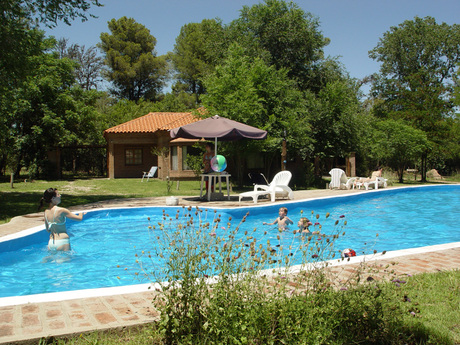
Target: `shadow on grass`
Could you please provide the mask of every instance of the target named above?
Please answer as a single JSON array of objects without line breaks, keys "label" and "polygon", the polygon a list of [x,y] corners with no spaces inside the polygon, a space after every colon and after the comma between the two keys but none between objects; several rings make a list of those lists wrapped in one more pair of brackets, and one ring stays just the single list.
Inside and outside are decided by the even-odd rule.
[{"label": "shadow on grass", "polygon": [[[0,224],[8,222],[11,218],[41,211],[44,209],[38,210],[39,206],[40,200],[43,195],[43,192],[2,192],[0,195]],[[108,200],[130,198],[134,196],[130,195],[109,195],[106,194],[102,195],[65,195],[60,206],[68,208],[69,207]]]}]

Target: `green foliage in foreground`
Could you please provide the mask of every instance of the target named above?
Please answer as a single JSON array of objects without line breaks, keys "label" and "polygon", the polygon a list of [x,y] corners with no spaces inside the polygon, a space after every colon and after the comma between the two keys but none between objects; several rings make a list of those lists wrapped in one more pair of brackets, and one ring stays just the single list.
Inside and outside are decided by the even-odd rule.
[{"label": "green foliage in foreground", "polygon": [[[460,270],[455,271],[428,273],[406,278],[407,283],[399,286],[391,282],[379,284],[379,289],[369,290],[363,287],[352,291],[330,291],[311,300],[299,298],[286,299],[286,304],[282,305],[271,303],[269,297],[265,297],[264,305],[248,307],[253,301],[244,304],[242,299],[227,299],[232,308],[227,310],[220,321],[223,327],[228,315],[238,306],[242,307],[239,313],[242,317],[238,330],[222,329],[227,332],[239,332],[231,334],[241,341],[240,330],[247,327],[248,320],[253,322],[264,317],[270,317],[264,323],[278,321],[278,333],[281,337],[273,340],[273,344],[345,344],[350,337],[348,344],[441,344],[452,345],[460,343]],[[57,339],[51,344],[73,344],[77,345],[98,344],[165,344],[159,324],[151,324],[146,326],[100,332],[93,332],[76,337]],[[378,312],[386,317],[376,319],[364,318],[365,313],[374,317],[369,311]],[[359,341],[358,337],[373,333],[376,341],[368,339]],[[213,342],[195,339],[194,344],[205,344]],[[229,297],[236,297],[237,291],[229,291]],[[338,334],[334,339],[326,340],[333,333]],[[268,334],[272,329],[266,328],[262,330]],[[262,344],[254,339],[253,344]],[[381,301],[376,304],[374,297]],[[316,336],[316,340],[306,340]],[[245,343],[235,341],[227,343]],[[417,315],[412,316],[411,310]],[[369,308],[374,305],[379,308]]]}]

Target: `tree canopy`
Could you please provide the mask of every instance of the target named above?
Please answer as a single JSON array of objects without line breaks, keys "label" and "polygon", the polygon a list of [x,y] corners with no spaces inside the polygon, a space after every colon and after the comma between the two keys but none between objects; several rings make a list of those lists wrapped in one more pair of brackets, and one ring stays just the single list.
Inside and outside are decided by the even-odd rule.
[{"label": "tree canopy", "polygon": [[328,45],[330,40],[322,35],[319,29],[319,20],[310,13],[305,13],[296,3],[277,0],[265,0],[264,3],[257,4],[250,7],[244,6],[238,19],[234,20],[229,26],[230,40],[237,41],[247,49],[250,55],[257,56],[263,59],[269,65],[273,65],[276,69],[285,68],[288,72],[288,76],[299,83],[301,89],[310,89],[314,87],[313,82],[317,64],[320,64],[324,57],[323,48]]},{"label": "tree canopy", "polygon": [[117,20],[113,19],[107,24],[111,33],[102,33],[100,37],[101,39],[99,46],[105,54],[104,62],[108,68],[104,73],[107,79],[112,82],[114,86],[112,92],[119,97],[137,101],[141,98],[154,99],[163,87],[165,79],[167,75],[165,59],[156,57],[155,47],[156,43],[155,37],[151,35],[148,29],[131,18],[123,17]]},{"label": "tree canopy", "polygon": [[[428,135],[431,141],[442,146],[449,132],[446,121],[454,112],[453,94],[454,86],[454,77],[460,62],[460,25],[437,24],[433,17],[420,18],[416,17],[412,20],[407,20],[385,33],[375,48],[369,52],[370,57],[381,62],[380,73],[376,76],[373,86],[373,95],[383,100],[378,106],[375,111],[377,115],[397,119],[402,119],[415,128],[425,131]],[[424,172],[425,168],[422,172],[422,177],[425,178]]]},{"label": "tree canopy", "polygon": [[176,39],[174,49],[170,56],[177,74],[178,82],[187,85],[186,90],[198,96],[205,92],[202,83],[202,79],[211,72],[219,60],[215,55],[224,52],[223,41],[224,29],[220,21],[213,19],[210,20],[206,19],[199,23],[191,23],[187,24],[182,27],[179,35]]}]

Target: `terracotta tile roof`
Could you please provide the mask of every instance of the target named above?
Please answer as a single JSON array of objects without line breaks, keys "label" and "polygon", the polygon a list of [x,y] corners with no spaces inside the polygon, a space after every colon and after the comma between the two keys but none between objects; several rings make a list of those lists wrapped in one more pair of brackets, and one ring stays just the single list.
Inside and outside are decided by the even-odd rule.
[{"label": "terracotta tile roof", "polygon": [[153,112],[148,114],[121,124],[108,129],[104,131],[104,134],[113,133],[152,133],[161,130],[167,130],[179,127],[200,120],[190,112],[182,112],[178,113],[170,112]]}]

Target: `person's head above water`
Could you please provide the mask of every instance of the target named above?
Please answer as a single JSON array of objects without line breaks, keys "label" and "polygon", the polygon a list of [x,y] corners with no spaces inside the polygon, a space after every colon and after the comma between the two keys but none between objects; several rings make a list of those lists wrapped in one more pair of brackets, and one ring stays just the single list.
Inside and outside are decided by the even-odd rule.
[{"label": "person's head above water", "polygon": [[43,200],[48,203],[50,203],[52,200],[52,198],[57,196],[57,189],[55,188],[49,188],[44,192],[43,196]]},{"label": "person's head above water", "polygon": [[298,223],[298,227],[301,229],[308,229],[309,226],[313,224],[312,223],[309,219],[305,217],[301,217]]},{"label": "person's head above water", "polygon": [[49,204],[52,203],[55,205],[59,204],[61,200],[60,198],[60,194],[59,194],[57,189],[55,188],[48,188],[48,189],[44,191],[43,197],[41,198],[40,203],[39,209],[44,206],[42,205],[45,203]]},{"label": "person's head above water", "polygon": [[281,207],[279,210],[279,216],[282,217],[287,216],[288,210],[286,207]]}]

